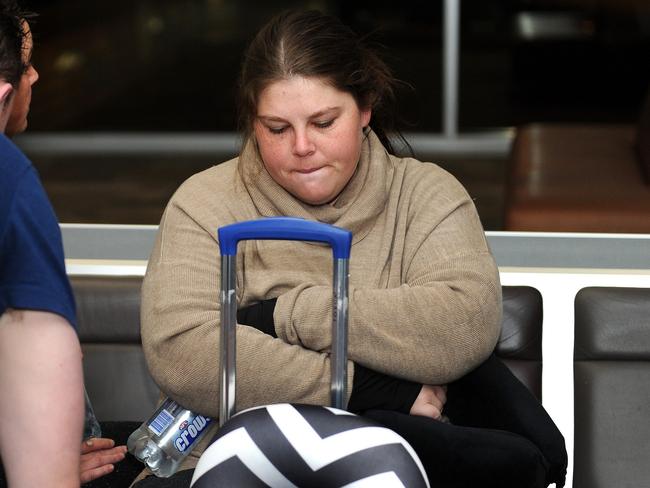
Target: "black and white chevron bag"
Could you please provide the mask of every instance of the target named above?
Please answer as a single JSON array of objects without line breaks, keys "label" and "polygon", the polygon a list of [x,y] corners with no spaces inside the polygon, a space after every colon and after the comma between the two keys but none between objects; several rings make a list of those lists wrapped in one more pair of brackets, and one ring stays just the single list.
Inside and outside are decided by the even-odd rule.
[{"label": "black and white chevron bag", "polygon": [[309,405],[276,404],[247,410],[236,415],[222,427],[200,459],[195,471],[191,487],[196,488],[235,487],[303,487],[307,488],[328,487],[367,488],[420,488],[429,487],[425,472],[413,448],[400,436],[391,430],[348,412],[332,408]]},{"label": "black and white chevron bag", "polygon": [[[268,218],[229,225],[219,229],[222,277],[221,290],[220,422],[221,427],[199,460],[191,482],[191,488],[252,488],[261,487],[284,488],[426,488],[430,487],[425,471],[413,448],[398,434],[369,420],[350,413],[341,408],[346,400],[347,370],[347,322],[348,262],[351,244],[351,232],[330,225],[292,218]],[[236,297],[235,286],[236,249],[238,241],[246,239],[303,240],[325,242],[332,246],[334,261],[334,308],[331,361],[332,372],[331,393],[333,407],[293,404],[277,404],[252,408],[234,415]]]}]

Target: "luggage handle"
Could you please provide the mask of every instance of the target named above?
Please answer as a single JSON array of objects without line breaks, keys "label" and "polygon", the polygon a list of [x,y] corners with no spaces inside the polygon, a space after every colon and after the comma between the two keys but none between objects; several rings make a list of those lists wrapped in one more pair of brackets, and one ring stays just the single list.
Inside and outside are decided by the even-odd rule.
[{"label": "luggage handle", "polygon": [[242,240],[291,240],[329,243],[333,254],[333,300],[334,306],[332,324],[332,347],[330,359],[331,371],[331,405],[336,408],[344,408],[347,395],[347,322],[348,300],[348,267],[352,238],[352,234],[347,230],[327,224],[289,217],[269,217],[255,220],[240,222],[218,228],[221,259],[221,327],[220,342],[220,391],[219,422],[222,426],[235,412],[236,356],[236,336],[235,331],[237,310],[236,293],[236,254],[238,242]]},{"label": "luggage handle", "polygon": [[243,240],[283,240],[312,241],[329,243],[332,248],[334,258],[342,258],[349,259],[351,244],[351,233],[344,229],[327,224],[290,217],[270,217],[255,220],[240,222],[222,227],[218,230],[220,250],[222,255],[235,255],[238,241]]}]

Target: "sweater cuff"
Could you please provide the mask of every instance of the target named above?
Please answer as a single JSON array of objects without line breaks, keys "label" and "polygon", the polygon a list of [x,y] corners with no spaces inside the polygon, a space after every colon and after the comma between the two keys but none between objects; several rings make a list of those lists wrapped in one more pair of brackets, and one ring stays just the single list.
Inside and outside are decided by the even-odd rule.
[{"label": "sweater cuff", "polygon": [[354,368],[354,378],[352,392],[348,406],[348,410],[354,413],[360,413],[369,409],[378,409],[394,411],[409,414],[411,408],[421,390],[422,385],[413,382],[392,377],[375,371],[355,363]]},{"label": "sweater cuff", "polygon": [[314,286],[306,285],[301,285],[279,296],[274,313],[275,328],[279,338],[290,344],[297,345],[316,351],[328,351],[331,347],[332,299],[331,287],[319,285]]}]

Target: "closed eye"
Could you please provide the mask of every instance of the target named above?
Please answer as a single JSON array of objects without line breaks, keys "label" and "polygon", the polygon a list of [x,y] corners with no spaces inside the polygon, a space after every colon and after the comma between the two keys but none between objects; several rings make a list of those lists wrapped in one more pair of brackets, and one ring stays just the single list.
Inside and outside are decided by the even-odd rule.
[{"label": "closed eye", "polygon": [[282,134],[286,129],[286,127],[267,127],[268,131],[272,134]]},{"label": "closed eye", "polygon": [[335,119],[330,119],[330,120],[319,122],[314,122],[314,125],[318,128],[324,129],[329,127],[334,123]]}]

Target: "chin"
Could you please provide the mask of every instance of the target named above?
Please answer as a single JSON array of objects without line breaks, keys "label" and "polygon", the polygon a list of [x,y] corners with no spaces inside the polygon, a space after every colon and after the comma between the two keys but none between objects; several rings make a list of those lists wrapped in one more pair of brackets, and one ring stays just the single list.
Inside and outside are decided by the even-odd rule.
[{"label": "chin", "polygon": [[328,203],[335,199],[335,197],[328,196],[312,195],[314,194],[305,195],[295,194],[294,196],[300,200],[304,203],[314,206],[323,205]]}]

